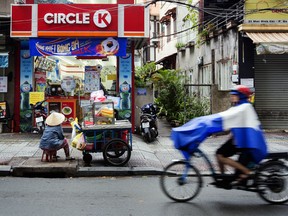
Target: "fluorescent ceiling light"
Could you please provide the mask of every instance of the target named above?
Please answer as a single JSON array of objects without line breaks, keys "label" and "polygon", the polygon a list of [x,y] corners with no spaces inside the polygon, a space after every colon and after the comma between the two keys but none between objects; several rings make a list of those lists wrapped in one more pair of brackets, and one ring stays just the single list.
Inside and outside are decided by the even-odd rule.
[{"label": "fluorescent ceiling light", "polygon": [[75,63],[74,62],[67,59],[65,59],[65,57],[58,56],[54,56],[60,60],[65,62],[70,65],[75,65]]}]

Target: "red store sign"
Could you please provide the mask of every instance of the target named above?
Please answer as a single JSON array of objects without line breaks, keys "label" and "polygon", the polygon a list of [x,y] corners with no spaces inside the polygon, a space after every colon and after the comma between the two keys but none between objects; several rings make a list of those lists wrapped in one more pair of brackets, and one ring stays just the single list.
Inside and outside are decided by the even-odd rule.
[{"label": "red store sign", "polygon": [[77,37],[87,37],[91,36],[104,37],[149,37],[149,18],[148,9],[143,6],[135,5],[109,4],[30,4],[25,5],[12,5],[11,18],[12,16],[11,29],[11,37]]}]

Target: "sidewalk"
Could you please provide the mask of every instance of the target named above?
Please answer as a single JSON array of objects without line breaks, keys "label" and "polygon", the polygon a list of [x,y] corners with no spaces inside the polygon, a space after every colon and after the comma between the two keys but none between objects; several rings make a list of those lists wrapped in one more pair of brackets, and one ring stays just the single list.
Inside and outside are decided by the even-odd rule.
[{"label": "sidewalk", "polygon": [[[173,147],[173,143],[170,139],[171,128],[165,120],[159,120],[159,136],[157,140],[149,144],[145,143],[140,135],[133,134],[132,154],[128,163],[122,167],[117,167],[107,166],[104,162],[102,153],[92,153],[93,159],[90,167],[85,167],[82,158],[82,152],[71,147],[71,154],[77,159],[74,161],[65,161],[64,151],[61,150],[57,153],[60,157],[57,162],[41,162],[42,150],[38,148],[40,137],[38,134],[4,133],[0,134],[0,175],[5,176],[9,175],[16,176],[31,176],[58,177],[73,176],[78,177],[82,176],[131,175],[149,175],[160,174],[164,167],[174,159],[178,159],[182,158],[181,154]],[[265,132],[268,148],[270,152],[287,152],[288,148],[288,133],[280,132]],[[214,153],[219,146],[227,140],[227,135],[211,136],[205,142],[201,144],[201,148],[210,158],[216,167]],[[198,159],[194,162],[201,172],[206,172],[207,168],[201,159]],[[66,135],[70,138],[70,134]]]}]

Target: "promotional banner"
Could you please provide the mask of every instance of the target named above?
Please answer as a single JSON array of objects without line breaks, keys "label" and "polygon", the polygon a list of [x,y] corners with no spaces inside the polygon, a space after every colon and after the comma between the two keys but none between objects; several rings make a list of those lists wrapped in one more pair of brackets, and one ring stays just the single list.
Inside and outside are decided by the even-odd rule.
[{"label": "promotional banner", "polygon": [[127,54],[126,56],[123,56],[119,58],[119,87],[121,100],[120,101],[119,118],[122,119],[131,119],[131,96],[132,76],[132,58],[131,54]]},{"label": "promotional banner", "polygon": [[111,55],[118,56],[125,56],[126,54],[127,38],[117,38],[109,37],[107,38],[97,38],[93,39],[89,38],[45,38],[33,38],[29,39],[30,53],[31,56],[49,56],[53,55],[60,56],[107,56]]},{"label": "promotional banner", "polygon": [[30,56],[30,54],[29,50],[21,50],[20,55],[20,88],[21,92],[20,113],[20,128],[21,132],[26,132],[31,131],[32,125],[33,125],[32,118],[32,112],[30,108],[29,101],[29,94],[33,89],[32,83],[33,81],[33,57]]}]

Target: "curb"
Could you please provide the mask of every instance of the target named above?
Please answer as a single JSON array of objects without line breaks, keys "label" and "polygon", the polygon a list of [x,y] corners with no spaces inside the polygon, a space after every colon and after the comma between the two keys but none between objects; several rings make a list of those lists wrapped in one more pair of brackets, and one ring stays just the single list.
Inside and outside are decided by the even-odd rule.
[{"label": "curb", "polygon": [[72,177],[76,175],[77,170],[76,166],[74,167],[41,167],[43,168],[35,167],[27,167],[15,166],[17,167],[13,167],[12,176],[17,177],[38,177],[59,178]]},{"label": "curb", "polygon": [[149,175],[161,175],[163,171],[163,170],[152,168],[154,167],[138,167],[136,168],[132,167],[79,167],[76,173],[76,177],[90,177],[109,176],[130,176]]},{"label": "curb", "polygon": [[11,166],[0,166],[0,176],[11,176],[12,175],[12,171],[13,171]]}]

